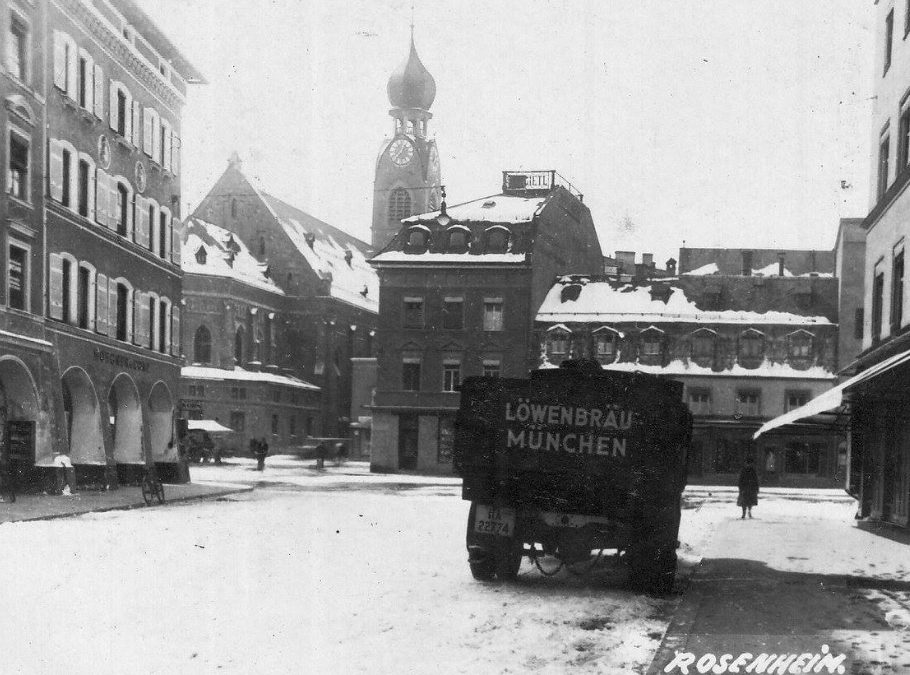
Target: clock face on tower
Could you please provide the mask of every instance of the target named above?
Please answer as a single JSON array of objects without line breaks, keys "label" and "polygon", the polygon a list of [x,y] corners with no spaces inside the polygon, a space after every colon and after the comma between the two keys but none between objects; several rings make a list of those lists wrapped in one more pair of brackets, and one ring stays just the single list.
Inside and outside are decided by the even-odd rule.
[{"label": "clock face on tower", "polygon": [[393,163],[399,166],[406,166],[412,159],[414,152],[414,147],[408,140],[402,139],[396,139],[389,147],[388,154]]}]

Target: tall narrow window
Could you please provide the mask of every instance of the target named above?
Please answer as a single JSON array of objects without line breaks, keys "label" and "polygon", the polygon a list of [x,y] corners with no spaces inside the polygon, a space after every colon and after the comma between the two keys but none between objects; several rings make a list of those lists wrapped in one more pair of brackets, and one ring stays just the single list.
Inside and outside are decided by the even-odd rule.
[{"label": "tall narrow window", "polygon": [[88,268],[84,267],[78,267],[77,297],[77,325],[81,328],[89,328],[89,301],[91,289],[90,284],[90,272]]},{"label": "tall narrow window", "polygon": [[243,365],[244,343],[243,331],[242,328],[238,328],[235,334],[234,347],[234,361],[236,365]]},{"label": "tall narrow window", "polygon": [[395,188],[390,194],[389,200],[388,221],[390,225],[399,226],[401,221],[411,215],[411,198],[407,190],[400,188]]},{"label": "tall narrow window", "polygon": [[65,206],[69,207],[72,201],[71,194],[71,172],[72,154],[69,149],[62,149],[62,192],[61,203]]},{"label": "tall narrow window", "polygon": [[446,297],[443,303],[443,329],[460,330],[463,328],[463,298],[457,297]]},{"label": "tall narrow window", "polygon": [[890,323],[891,333],[896,334],[899,330],[902,324],[903,295],[904,275],[904,251],[902,249],[894,254],[893,262],[892,285],[891,302]]},{"label": "tall narrow window", "polygon": [[16,134],[11,133],[9,139],[9,155],[8,188],[9,194],[23,201],[29,201],[29,182],[28,178],[29,166],[29,144],[27,140]]},{"label": "tall narrow window", "polygon": [[420,383],[421,365],[419,359],[405,359],[402,365],[402,389],[405,391],[420,391]]},{"label": "tall narrow window", "polygon": [[443,364],[443,391],[450,392],[457,391],[460,385],[461,375],[461,365],[457,362],[451,362]]},{"label": "tall narrow window", "polygon": [[80,159],[77,172],[77,208],[79,215],[86,217],[89,215],[89,165],[87,161]]},{"label": "tall narrow window", "polygon": [[887,73],[890,67],[892,59],[893,45],[894,10],[892,8],[886,16],[885,27],[885,42],[884,61],[883,74]]},{"label": "tall narrow window", "polygon": [[884,273],[881,271],[876,271],[873,282],[872,295],[871,337],[875,343],[881,339],[882,320],[884,281]]},{"label": "tall narrow window", "polygon": [[159,215],[159,256],[163,258],[167,257],[167,238],[169,214],[162,209]]},{"label": "tall narrow window", "polygon": [[[905,101],[901,113],[899,123],[898,150],[898,167],[896,173],[900,174],[907,165],[910,160],[910,101]],[[910,2],[907,6],[910,7]]]},{"label": "tall narrow window", "polygon": [[127,188],[121,183],[117,183],[118,206],[117,204],[118,212],[117,233],[123,236],[127,236],[128,232],[128,214],[129,194]]},{"label": "tall narrow window", "polygon": [[404,307],[403,328],[423,328],[424,324],[423,311],[423,298],[404,298]]},{"label": "tall narrow window", "polygon": [[8,293],[7,298],[8,306],[15,309],[28,310],[27,298],[28,286],[28,253],[26,249],[10,244],[9,249],[9,255],[7,279],[7,285]]},{"label": "tall narrow window", "polygon": [[91,94],[89,87],[89,79],[91,71],[91,67],[84,56],[80,56],[78,60],[78,73],[77,71],[78,83],[77,96],[80,107],[87,108],[88,99]]},{"label": "tall narrow window", "polygon": [[128,109],[127,99],[126,94],[121,90],[117,90],[117,116],[116,121],[117,127],[116,131],[122,136],[126,136],[127,117],[131,113]]},{"label": "tall narrow window", "polygon": [[200,326],[197,330],[194,339],[194,363],[207,364],[211,362],[211,332],[204,326]]},{"label": "tall narrow window", "polygon": [[62,264],[62,321],[67,322],[72,321],[71,293],[72,291],[72,262],[68,259],[64,258]]},{"label": "tall narrow window", "polygon": [[502,299],[494,298],[488,298],[484,300],[483,311],[483,331],[504,331],[503,307],[503,303]]},{"label": "tall narrow window", "polygon": [[116,339],[123,341],[127,341],[128,309],[128,300],[129,292],[127,287],[122,284],[117,284],[116,295],[116,322],[115,333]]},{"label": "tall narrow window", "polygon": [[736,393],[735,406],[735,413],[742,416],[749,417],[755,417],[761,414],[760,406],[761,400],[760,392],[756,390],[741,390]]},{"label": "tall narrow window", "polygon": [[879,153],[878,172],[877,194],[879,199],[883,197],[888,188],[889,175],[890,147],[890,137],[886,134],[880,141]]},{"label": "tall narrow window", "polygon": [[8,45],[7,62],[8,69],[13,76],[24,82],[28,82],[28,49],[29,45],[27,24],[14,11],[10,17],[10,28]]}]

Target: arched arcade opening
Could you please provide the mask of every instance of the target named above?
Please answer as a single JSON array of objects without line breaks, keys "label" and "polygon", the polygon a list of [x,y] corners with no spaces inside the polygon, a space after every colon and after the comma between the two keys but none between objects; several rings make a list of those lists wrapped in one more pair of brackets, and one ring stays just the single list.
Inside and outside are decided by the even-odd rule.
[{"label": "arched arcade opening", "polygon": [[154,462],[176,462],[178,457],[177,452],[177,446],[173,438],[173,426],[174,404],[171,394],[165,383],[159,381],[153,387],[148,400],[149,414],[148,424],[151,450],[151,457]]},{"label": "arched arcade opening", "polygon": [[113,382],[108,395],[109,420],[114,449],[114,458],[120,470],[120,465],[144,465],[144,459],[142,448],[142,414],[140,400],[136,385],[128,375],[121,373]]},{"label": "arched arcade opening", "polygon": [[73,464],[94,465],[106,465],[101,411],[94,387],[86,371],[78,367],[72,367],[65,372],[62,380],[63,402],[69,447],[69,455]]}]

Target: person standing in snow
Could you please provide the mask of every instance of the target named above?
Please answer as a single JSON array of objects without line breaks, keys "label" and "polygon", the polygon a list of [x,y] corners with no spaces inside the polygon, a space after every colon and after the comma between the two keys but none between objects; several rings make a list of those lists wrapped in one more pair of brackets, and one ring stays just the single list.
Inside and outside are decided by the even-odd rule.
[{"label": "person standing in snow", "polygon": [[257,460],[257,470],[263,472],[265,460],[269,450],[268,445],[264,437],[256,442],[255,453]]},{"label": "person standing in snow", "polygon": [[741,519],[745,519],[747,514],[752,519],[751,508],[757,504],[757,497],[759,490],[758,476],[754,466],[754,457],[748,456],[745,461],[745,465],[740,472],[738,482],[739,493],[737,503],[742,509]]}]

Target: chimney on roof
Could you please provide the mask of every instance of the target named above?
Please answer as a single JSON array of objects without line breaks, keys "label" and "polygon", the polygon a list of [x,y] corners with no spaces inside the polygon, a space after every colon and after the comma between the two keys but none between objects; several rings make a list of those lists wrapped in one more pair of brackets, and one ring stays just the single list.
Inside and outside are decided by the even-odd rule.
[{"label": "chimney on roof", "polygon": [[642,253],[642,264],[647,267],[654,267],[653,257],[653,253]]},{"label": "chimney on roof", "polygon": [[307,232],[304,234],[304,238],[307,245],[312,249],[314,248],[315,234],[311,232]]},{"label": "chimney on roof", "polygon": [[744,250],[741,252],[742,256],[742,276],[752,276],[752,265],[753,255],[751,250]]},{"label": "chimney on roof", "polygon": [[783,252],[778,252],[778,259],[779,262],[778,267],[778,275],[783,277],[785,272],[785,260],[786,254]]},{"label": "chimney on roof", "polygon": [[242,161],[238,153],[235,149],[231,154],[228,160],[229,167],[235,168],[239,171],[242,170]]},{"label": "chimney on roof", "polygon": [[345,250],[344,257],[345,260],[349,267],[353,266],[352,265],[352,259],[353,255],[351,250]]},{"label": "chimney on roof", "polygon": [[635,251],[616,251],[615,255],[618,265],[620,275],[624,273],[629,274],[634,273],[635,267]]}]

